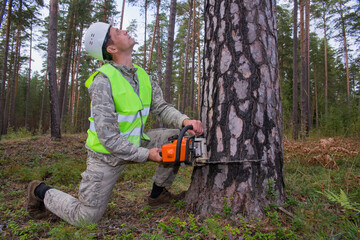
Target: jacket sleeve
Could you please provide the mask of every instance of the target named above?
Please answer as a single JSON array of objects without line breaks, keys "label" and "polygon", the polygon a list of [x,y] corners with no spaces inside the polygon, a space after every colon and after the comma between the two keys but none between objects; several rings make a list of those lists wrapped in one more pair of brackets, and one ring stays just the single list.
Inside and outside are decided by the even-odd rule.
[{"label": "jacket sleeve", "polygon": [[128,141],[127,139],[120,135],[120,130],[117,119],[118,119],[118,115],[115,109],[114,100],[113,102],[110,80],[103,74],[99,73],[95,78],[88,90],[92,101],[92,108],[95,127],[99,140],[104,147],[114,156],[122,160],[136,162],[144,162],[147,160],[149,153],[148,149],[138,146]]},{"label": "jacket sleeve", "polygon": [[162,91],[160,87],[155,81],[151,81],[152,89],[152,100],[150,110],[154,115],[158,117],[160,121],[166,124],[171,125],[175,127],[180,129],[183,127],[182,124],[185,119],[189,119],[190,118],[186,115],[181,113],[181,112],[174,108],[174,106],[168,103],[164,100]]}]

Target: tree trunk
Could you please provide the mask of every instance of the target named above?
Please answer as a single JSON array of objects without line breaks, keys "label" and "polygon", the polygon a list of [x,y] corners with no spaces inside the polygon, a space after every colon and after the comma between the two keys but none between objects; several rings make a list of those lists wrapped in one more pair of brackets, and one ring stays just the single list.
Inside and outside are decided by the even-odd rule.
[{"label": "tree trunk", "polygon": [[195,62],[196,42],[196,24],[195,20],[196,12],[196,0],[192,0],[193,4],[192,9],[193,7],[192,26],[192,61],[191,76],[190,81],[191,79],[191,86],[190,95],[191,93],[190,100],[190,107],[191,117],[194,118],[194,114],[195,96],[194,84],[195,80]]},{"label": "tree trunk", "polygon": [[[8,122],[10,127],[14,127],[15,125],[15,106],[16,98],[15,96],[16,82],[18,71],[17,71],[19,63],[20,53],[20,49],[21,45],[20,42],[21,30],[22,26],[21,24],[21,20],[20,20],[17,25],[16,45],[15,49],[14,66],[14,71],[12,75],[12,80],[10,85],[9,110],[9,117]],[[19,16],[21,16],[22,2],[21,0],[20,0],[19,5]],[[26,122],[27,124],[26,119],[25,117],[25,127],[27,127]]]},{"label": "tree trunk", "polygon": [[40,112],[39,129],[40,131],[38,132],[42,133],[44,130],[43,126],[42,126],[44,114],[44,111],[45,99],[47,88],[47,82],[48,68],[46,71],[44,85],[42,97],[41,108]]},{"label": "tree trunk", "polygon": [[298,26],[297,19],[298,4],[297,0],[294,0],[294,6],[293,27],[293,86],[292,93],[293,91],[292,111],[293,139],[296,140],[298,139],[298,60],[298,55],[297,36]]},{"label": "tree trunk", "polygon": [[[70,94],[69,92],[68,106],[67,113],[71,120],[72,118],[72,113],[74,97],[75,87],[75,79],[77,60],[77,52],[76,45],[72,48],[74,49],[72,52],[72,58],[71,75]],[[76,48],[76,52],[75,50]]]},{"label": "tree trunk", "polygon": [[301,111],[300,132],[300,136],[303,140],[306,137],[307,133],[307,120],[308,122],[307,113],[307,96],[306,77],[306,59],[305,54],[306,56],[305,43],[305,27],[304,18],[305,0],[301,0],[300,3],[300,41],[301,63],[301,72],[300,77],[301,75],[300,88],[300,107]]},{"label": "tree trunk", "polygon": [[[197,110],[197,116],[200,116],[201,107],[200,103],[201,105],[201,54],[200,45],[200,41],[198,41],[198,93]],[[199,35],[200,37],[200,28],[198,33]]]},{"label": "tree trunk", "polygon": [[147,70],[150,74],[152,59],[153,51],[155,43],[155,39],[157,35],[158,28],[159,22],[159,15],[160,5],[159,1],[157,1],[157,5],[156,18],[155,23],[153,27],[153,35],[151,43],[151,45],[149,53],[149,58],[148,63]]},{"label": "tree trunk", "polygon": [[314,89],[315,97],[314,95],[315,99],[315,112],[316,126],[316,130],[320,129],[319,128],[319,122],[318,107],[318,98],[317,89],[317,85],[315,77],[315,65],[314,68]]},{"label": "tree trunk", "polygon": [[11,20],[12,0],[9,0],[8,6],[7,21],[6,33],[5,37],[4,52],[3,59],[2,78],[0,90],[0,139],[4,131],[3,127],[4,123],[4,119],[5,97],[5,92],[7,68],[8,55],[9,39]]},{"label": "tree trunk", "polygon": [[183,83],[182,103],[182,111],[184,114],[187,106],[188,108],[187,85],[187,78],[188,66],[189,50],[189,46],[191,30],[191,24],[192,8],[192,4],[193,0],[190,0],[189,5],[189,16],[190,16],[188,20],[187,35],[185,51],[185,62],[184,66]]},{"label": "tree trunk", "polygon": [[167,52],[166,55],[166,66],[164,78],[164,97],[165,101],[171,103],[170,99],[171,85],[172,68],[173,60],[174,37],[175,24],[176,16],[176,0],[171,0],[170,11],[169,23],[168,30]]},{"label": "tree trunk", "polygon": [[306,71],[305,75],[306,79],[306,84],[307,110],[307,136],[310,131],[311,130],[313,121],[312,120],[311,101],[310,80],[310,71],[309,52],[310,54],[309,48],[310,30],[309,26],[310,20],[310,0],[306,0],[305,11],[305,52],[306,50],[305,59]]},{"label": "tree trunk", "polygon": [[25,121],[25,128],[28,129],[29,129],[28,123],[29,119],[29,113],[30,99],[30,95],[31,71],[32,52],[32,25],[31,27],[30,44],[30,54],[29,65],[28,82],[27,86],[26,103]]},{"label": "tree trunk", "polygon": [[104,0],[104,17],[103,21],[106,22],[107,22],[107,0]]},{"label": "tree trunk", "polygon": [[56,60],[57,38],[57,24],[58,4],[58,0],[50,0],[49,28],[48,53],[48,72],[49,82],[50,102],[51,124],[51,140],[61,139],[60,122],[59,101],[56,81],[57,77],[56,72]]},{"label": "tree trunk", "polygon": [[69,13],[67,21],[67,30],[65,34],[64,48],[63,50],[61,66],[61,77],[60,81],[59,102],[59,106],[60,120],[62,121],[64,116],[63,116],[65,111],[64,111],[66,99],[66,92],[69,79],[70,65],[71,57],[71,53],[70,55],[71,50],[74,28],[74,21],[73,0],[72,0],[69,9]]},{"label": "tree trunk", "polygon": [[[78,89],[79,83],[78,81],[79,77],[80,58],[81,54],[82,36],[83,35],[81,34],[79,39],[77,52],[76,63],[76,67],[75,71],[76,73],[75,82],[75,86],[73,99],[72,112],[72,123],[75,127],[75,116],[76,100],[76,96],[79,95]],[[82,33],[83,31],[83,26],[81,26],[81,28],[80,32]]]},{"label": "tree trunk", "polygon": [[144,49],[143,64],[143,68],[146,69],[146,64],[147,60],[146,62],[147,55],[146,57],[147,49],[147,16],[148,0],[145,0],[145,14],[144,12],[145,16],[145,20],[144,37]]},{"label": "tree trunk", "polygon": [[125,7],[125,0],[123,0],[122,7],[121,17],[120,26],[120,30],[122,30],[123,24],[124,15]]},{"label": "tree trunk", "polygon": [[324,2],[323,3],[323,15],[324,33],[324,49],[325,73],[325,117],[327,121],[328,115],[328,67],[327,50],[327,32],[326,21],[326,17],[325,12],[326,14],[326,8]]},{"label": "tree trunk", "polygon": [[1,27],[3,18],[6,6],[7,0],[4,0],[2,3],[0,15],[0,29]]},{"label": "tree trunk", "polygon": [[[162,56],[161,39],[161,34],[160,25],[160,21],[158,21],[157,24],[157,30],[158,28],[157,35],[157,80],[159,84],[160,87],[162,87]],[[157,8],[160,8],[161,1],[159,0],[157,0]]]},{"label": "tree trunk", "polygon": [[213,213],[223,213],[226,205],[233,215],[244,215],[254,218],[261,218],[265,216],[264,207],[273,201],[279,205],[284,203],[285,197],[282,167],[283,160],[279,68],[277,52],[276,13],[276,6],[275,1],[261,1],[257,4],[252,0],[246,0],[234,2],[223,0],[215,1],[205,0],[205,19],[204,81],[201,118],[206,128],[209,158],[209,164],[202,167],[194,167],[191,184],[185,200],[189,203],[189,209],[204,216]]},{"label": "tree trunk", "polygon": [[342,33],[344,48],[345,59],[346,75],[347,94],[347,102],[348,108],[350,111],[350,79],[348,57],[347,38],[346,33],[345,22],[342,9],[342,4],[341,0],[339,0],[340,13],[341,21],[341,25]]}]

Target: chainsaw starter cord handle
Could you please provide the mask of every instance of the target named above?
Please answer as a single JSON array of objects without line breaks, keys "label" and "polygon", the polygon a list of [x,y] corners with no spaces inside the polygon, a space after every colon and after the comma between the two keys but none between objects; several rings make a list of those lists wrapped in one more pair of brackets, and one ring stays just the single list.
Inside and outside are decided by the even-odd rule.
[{"label": "chainsaw starter cord handle", "polygon": [[192,131],[193,127],[192,125],[188,125],[184,127],[181,131],[178,138],[177,143],[176,150],[175,165],[180,165],[180,159],[181,145],[183,137],[187,131],[191,129]]}]

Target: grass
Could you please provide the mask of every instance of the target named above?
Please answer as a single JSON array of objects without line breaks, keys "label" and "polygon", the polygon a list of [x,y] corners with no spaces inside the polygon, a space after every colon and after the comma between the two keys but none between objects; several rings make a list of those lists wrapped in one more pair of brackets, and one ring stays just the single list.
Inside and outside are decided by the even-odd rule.
[{"label": "grass", "polygon": [[[83,147],[85,135],[65,135],[60,142],[51,142],[47,136],[16,139],[14,136],[0,143],[0,239],[146,239],[307,239],[360,239],[358,210],[360,202],[360,165],[358,139],[336,139],[330,147],[321,149],[318,138],[300,143],[285,143],[284,167],[285,185],[287,200],[284,206],[269,205],[265,206],[266,218],[261,220],[233,219],[231,209],[226,203],[232,199],[224,200],[223,213],[203,219],[186,210],[186,201],[174,202],[171,206],[155,209],[148,208],[144,199],[149,195],[152,182],[151,178],[155,171],[157,164],[130,165],[125,168],[116,185],[102,221],[97,224],[80,227],[74,227],[57,218],[50,218],[42,221],[30,219],[24,208],[27,184],[30,180],[37,179],[43,180],[55,187],[76,196],[80,179],[80,173],[86,168],[86,152]],[[192,167],[181,168],[171,191],[177,193],[187,189],[191,180]],[[337,168],[331,168],[319,160],[321,156],[328,155],[336,164]],[[271,187],[273,183],[269,182],[269,195],[274,194]],[[318,152],[311,151],[319,146]],[[339,154],[339,146],[344,149]]]}]

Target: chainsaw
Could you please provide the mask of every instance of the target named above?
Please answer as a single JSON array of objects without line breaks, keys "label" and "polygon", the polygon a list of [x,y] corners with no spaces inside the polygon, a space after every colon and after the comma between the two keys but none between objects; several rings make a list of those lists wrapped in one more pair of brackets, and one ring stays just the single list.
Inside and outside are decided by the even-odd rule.
[{"label": "chainsaw", "polygon": [[184,137],[185,133],[190,129],[194,129],[192,125],[188,125],[183,128],[178,136],[175,136],[168,138],[171,143],[163,145],[161,154],[163,159],[163,163],[166,164],[178,166],[180,165],[203,166],[208,162],[209,158],[207,154],[206,143],[205,138],[201,136],[199,137],[192,136],[188,136]]}]

